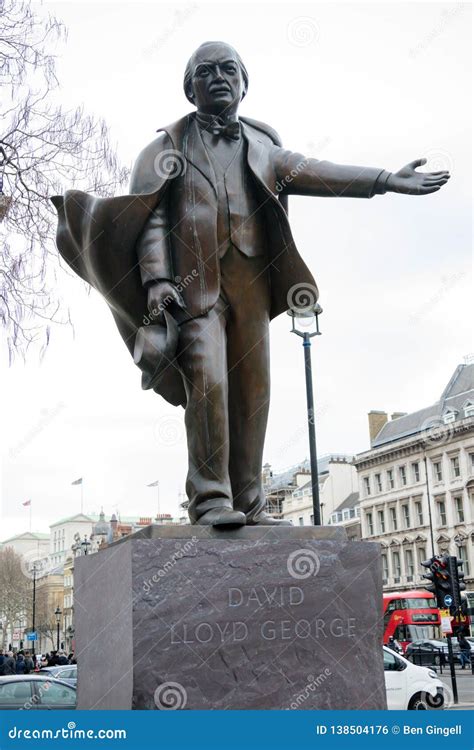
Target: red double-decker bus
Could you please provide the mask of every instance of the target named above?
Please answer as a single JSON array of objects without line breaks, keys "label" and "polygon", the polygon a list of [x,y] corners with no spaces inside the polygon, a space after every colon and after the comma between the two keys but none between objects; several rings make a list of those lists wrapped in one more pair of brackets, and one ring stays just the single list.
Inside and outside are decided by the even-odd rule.
[{"label": "red double-decker bus", "polygon": [[383,593],[384,631],[383,642],[387,645],[390,635],[394,637],[404,649],[412,641],[423,639],[440,639],[440,617],[435,598],[429,591],[419,589],[410,591]]}]

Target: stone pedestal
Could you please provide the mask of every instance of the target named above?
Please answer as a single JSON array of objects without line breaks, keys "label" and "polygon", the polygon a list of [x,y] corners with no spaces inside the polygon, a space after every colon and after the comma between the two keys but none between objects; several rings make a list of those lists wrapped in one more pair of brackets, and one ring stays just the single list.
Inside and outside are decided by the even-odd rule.
[{"label": "stone pedestal", "polygon": [[330,527],[246,527],[228,532],[194,526],[152,526],[97,553],[76,560],[74,599],[78,667],[78,709],[381,709],[386,707],[382,649],[382,595],[380,549],[376,543],[348,542],[344,530]]}]

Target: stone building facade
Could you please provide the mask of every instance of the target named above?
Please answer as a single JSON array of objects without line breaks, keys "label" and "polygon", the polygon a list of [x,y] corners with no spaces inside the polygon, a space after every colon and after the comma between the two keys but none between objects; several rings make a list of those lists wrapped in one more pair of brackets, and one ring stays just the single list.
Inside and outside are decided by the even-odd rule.
[{"label": "stone building facade", "polygon": [[354,463],[358,473],[362,529],[362,536],[368,540],[380,542],[383,548],[382,560],[384,589],[391,591],[424,586],[422,562],[433,554],[448,552],[462,560],[467,590],[474,590],[474,364],[464,364],[457,367],[439,400],[431,406],[410,414],[395,413],[390,420],[385,412],[370,412],[369,427],[371,434],[371,449],[355,456]]}]

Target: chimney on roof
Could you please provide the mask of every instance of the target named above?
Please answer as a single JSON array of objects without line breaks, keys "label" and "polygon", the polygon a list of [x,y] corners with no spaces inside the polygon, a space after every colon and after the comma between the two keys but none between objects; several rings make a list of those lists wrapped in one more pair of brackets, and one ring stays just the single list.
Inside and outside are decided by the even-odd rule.
[{"label": "chimney on roof", "polygon": [[391,416],[391,420],[394,420],[407,415],[407,412],[393,412]]},{"label": "chimney on roof", "polygon": [[268,485],[273,476],[273,472],[271,468],[271,466],[267,461],[267,463],[263,465],[262,472],[262,480],[264,485]]},{"label": "chimney on roof", "polygon": [[383,411],[372,410],[368,414],[369,428],[370,442],[372,443],[380,432],[383,427],[388,421],[388,414]]}]

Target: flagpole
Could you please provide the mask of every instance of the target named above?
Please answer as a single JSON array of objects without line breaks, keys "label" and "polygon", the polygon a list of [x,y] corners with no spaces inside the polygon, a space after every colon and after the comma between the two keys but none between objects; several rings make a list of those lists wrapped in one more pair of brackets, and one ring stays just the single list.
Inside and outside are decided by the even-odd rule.
[{"label": "flagpole", "polygon": [[160,485],[159,480],[156,480],[156,481],[146,485],[148,487],[156,487],[157,489],[157,521],[159,521],[160,513]]},{"label": "flagpole", "polygon": [[83,488],[84,484],[84,479],[85,478],[81,477],[80,478],[72,482],[72,486],[80,485],[81,490],[80,491],[80,506],[81,514],[83,514],[84,494]]},{"label": "flagpole", "polygon": [[30,499],[29,510],[29,530],[31,534],[32,528],[32,502]]}]

